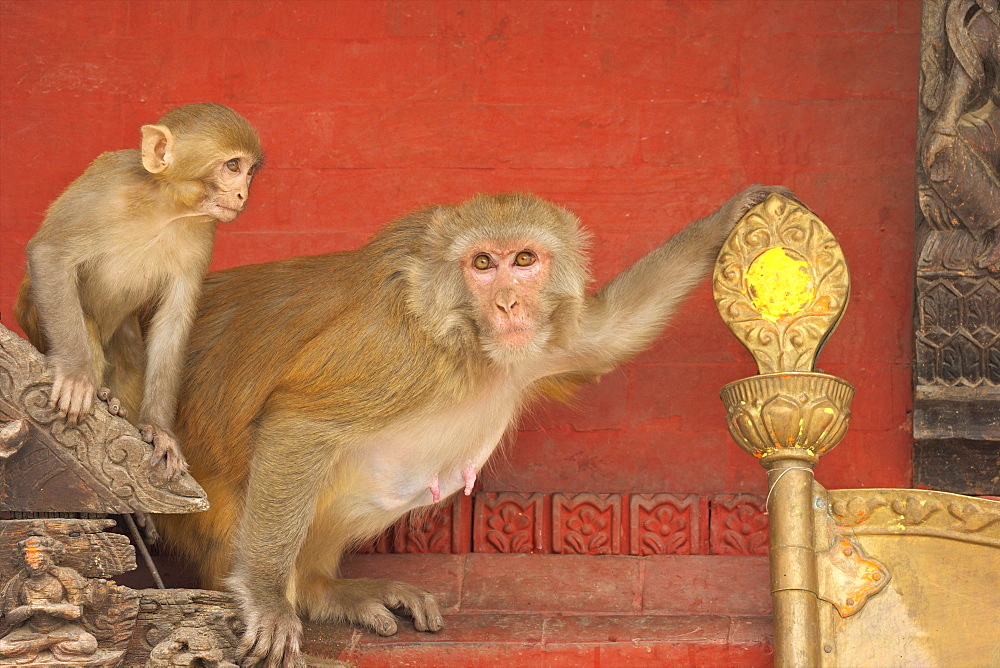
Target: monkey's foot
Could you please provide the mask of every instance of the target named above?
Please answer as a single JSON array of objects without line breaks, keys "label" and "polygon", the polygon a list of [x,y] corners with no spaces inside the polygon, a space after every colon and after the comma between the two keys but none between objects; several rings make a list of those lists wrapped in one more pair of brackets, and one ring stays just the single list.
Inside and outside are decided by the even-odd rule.
[{"label": "monkey's foot", "polygon": [[187,470],[188,466],[175,436],[168,430],[153,424],[146,424],[141,427],[142,439],[154,446],[149,462],[151,466],[155,466],[160,460],[164,460],[166,469],[166,476],[169,481],[175,479]]},{"label": "monkey's foot", "polygon": [[292,612],[276,614],[248,613],[246,623],[247,627],[238,650],[241,666],[252,667],[260,666],[290,668],[307,665],[301,656],[302,625],[297,615]]},{"label": "monkey's foot", "polygon": [[110,388],[102,387],[97,391],[97,395],[100,400],[105,403],[109,413],[123,418],[127,418],[127,410],[119,399],[114,397]]},{"label": "monkey's foot", "polygon": [[146,544],[152,546],[156,544],[160,541],[160,536],[151,514],[144,512],[134,512],[133,517],[137,526],[140,530],[143,539]]},{"label": "monkey's foot", "polygon": [[411,585],[395,581],[367,579],[346,579],[333,582],[323,617],[345,620],[371,629],[382,636],[391,636],[397,632],[397,619],[392,610],[411,616],[416,630],[421,631],[438,632],[443,626],[443,621],[438,605],[431,594]]}]

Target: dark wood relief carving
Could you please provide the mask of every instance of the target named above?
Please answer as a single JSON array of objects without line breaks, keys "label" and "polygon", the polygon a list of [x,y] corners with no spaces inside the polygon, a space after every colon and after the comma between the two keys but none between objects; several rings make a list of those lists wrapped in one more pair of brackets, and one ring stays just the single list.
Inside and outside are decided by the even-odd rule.
[{"label": "dark wood relief carving", "polygon": [[[918,186],[914,394],[915,484],[967,493],[998,493],[1000,485],[982,479],[995,463],[993,453],[1000,452],[1000,10],[997,0],[927,0],[923,2],[917,180]],[[956,470],[948,453],[956,446],[973,453],[980,450],[964,448],[969,441],[992,443],[982,460]],[[967,468],[982,472],[969,475]]]},{"label": "dark wood relief carving", "polygon": [[244,629],[236,600],[228,594],[216,591],[175,589],[165,590],[142,590],[134,632],[126,653],[125,665],[145,665],[151,668],[182,666],[210,666],[221,668],[233,666],[239,641]]}]

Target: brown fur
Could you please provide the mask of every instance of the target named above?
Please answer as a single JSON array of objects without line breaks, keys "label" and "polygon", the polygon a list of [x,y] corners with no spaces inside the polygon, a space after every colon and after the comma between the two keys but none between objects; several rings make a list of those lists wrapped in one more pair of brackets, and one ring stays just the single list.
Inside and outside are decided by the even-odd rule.
[{"label": "brown fur", "polygon": [[[526,401],[540,393],[562,396],[605,372],[656,337],[673,308],[708,270],[733,224],[773,189],[756,186],[734,197],[715,214],[697,221],[592,296],[586,295],[585,234],[571,213],[528,194],[481,196],[458,206],[429,208],[391,222],[360,250],[231,269],[208,275],[190,345],[177,424],[196,478],[204,485],[213,507],[206,513],[162,518],[159,523],[172,546],[199,567],[207,586],[228,586],[238,594],[249,624],[243,647],[248,662],[291,663],[297,653],[301,628],[296,612],[318,619],[346,619],[391,635],[397,627],[389,606],[407,610],[419,630],[437,630],[442,624],[436,604],[424,593],[396,582],[337,580],[338,559],[351,546],[376,535],[409,510],[428,505],[439,479],[444,495],[462,487],[456,472],[482,465]],[[523,248],[541,261],[543,284],[532,293],[522,280],[511,284],[521,300],[538,304],[528,319],[537,325],[529,343],[504,346],[504,331],[487,322],[494,303],[474,295],[463,275],[475,275],[468,258],[489,248]]]},{"label": "brown fur", "polygon": [[[216,220],[232,220],[244,206],[250,181],[263,156],[255,130],[233,110],[214,103],[177,107],[155,125],[142,127],[142,148],[102,154],[52,203],[38,232],[28,243],[28,267],[15,304],[15,316],[31,342],[48,355],[55,372],[51,403],[72,423],[88,416],[96,387],[107,385],[118,395],[122,414],[143,427],[144,437],[155,445],[154,458],[166,457],[168,475],[175,476],[185,465],[171,433],[183,354],[205,270],[210,262]],[[239,160],[239,173],[230,168],[233,160]]]}]

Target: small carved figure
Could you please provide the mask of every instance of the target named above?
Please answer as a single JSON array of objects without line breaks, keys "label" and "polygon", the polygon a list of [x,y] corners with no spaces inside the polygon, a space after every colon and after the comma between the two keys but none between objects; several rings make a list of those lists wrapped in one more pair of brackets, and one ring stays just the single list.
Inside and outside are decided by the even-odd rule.
[{"label": "small carved figure", "polygon": [[97,652],[98,642],[94,635],[85,630],[81,624],[87,581],[72,568],[57,566],[65,552],[65,546],[60,542],[46,536],[33,536],[17,543],[25,567],[10,579],[0,595],[5,623],[13,628],[0,641],[0,657],[13,659],[18,664],[34,661],[41,652],[49,651],[56,660],[62,663],[82,663]]},{"label": "small carved figure", "polygon": [[227,659],[227,655],[233,652],[233,648],[224,648],[206,620],[197,617],[182,621],[168,636],[154,647],[146,664],[146,668],[175,668],[193,666],[202,666],[206,668],[236,668],[236,664]]},{"label": "small carved figure", "polygon": [[920,207],[932,229],[948,230],[961,225],[971,234],[976,246],[974,250],[975,266],[993,272],[1000,272],[1000,143],[1000,5],[997,0],[952,0],[946,10],[945,21],[950,67],[925,63],[925,103],[935,114],[922,140],[920,158],[930,183],[920,187]]}]

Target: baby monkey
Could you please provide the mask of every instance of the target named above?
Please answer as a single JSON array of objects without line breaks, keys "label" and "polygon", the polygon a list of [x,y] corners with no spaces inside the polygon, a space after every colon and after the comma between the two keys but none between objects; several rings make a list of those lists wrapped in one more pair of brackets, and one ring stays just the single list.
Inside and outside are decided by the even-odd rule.
[{"label": "baby monkey", "polygon": [[154,125],[142,126],[141,148],[102,153],[50,206],[41,227],[27,245],[27,269],[15,307],[15,317],[31,342],[48,357],[55,375],[49,404],[73,425],[89,415],[95,393],[107,403],[110,411],[133,421],[153,448],[151,465],[165,459],[166,477],[175,478],[188,467],[172,431],[182,365],[203,279],[211,257],[216,222],[232,222],[246,205],[250,183],[263,158],[260,141],[254,128],[234,110],[214,103],[184,105],[167,113]]}]

